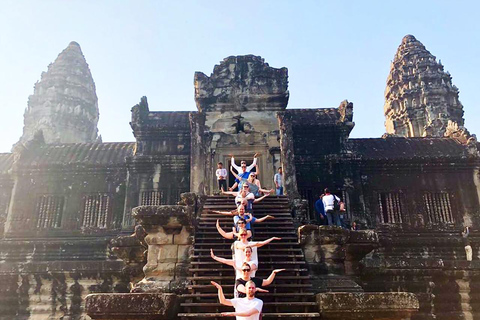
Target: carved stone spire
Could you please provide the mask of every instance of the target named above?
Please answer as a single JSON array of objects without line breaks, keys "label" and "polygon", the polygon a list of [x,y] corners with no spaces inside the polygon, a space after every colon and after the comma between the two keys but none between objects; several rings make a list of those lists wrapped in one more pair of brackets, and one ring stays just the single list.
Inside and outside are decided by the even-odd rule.
[{"label": "carved stone spire", "polygon": [[444,71],[443,65],[426,49],[424,45],[411,35],[407,35],[403,38],[392,63],[390,73],[387,80],[387,86],[385,92],[385,98],[384,113],[386,118],[385,125],[387,133],[408,137],[419,137],[424,136],[443,137],[449,120],[454,122],[462,128],[464,124],[463,113],[463,107],[458,99],[459,89],[451,83],[452,78],[449,73]]},{"label": "carved stone spire", "polygon": [[210,77],[201,72],[196,72],[194,77],[195,95],[195,99],[199,112],[210,111],[227,111],[268,110],[281,111],[285,109],[287,105],[289,96],[288,87],[288,72],[287,68],[282,68],[278,69],[269,66],[261,56],[247,55],[245,56],[231,56],[224,59],[220,64],[215,66],[213,72]]},{"label": "carved stone spire", "polygon": [[97,140],[97,125],[99,117],[98,103],[95,86],[91,73],[78,43],[72,41],[66,49],[62,51],[54,62],[48,66],[48,71],[41,74],[41,80],[36,83],[34,89],[34,94],[29,97],[28,106],[24,115],[24,132],[19,141],[23,144],[33,139],[36,133],[41,131],[46,143],[62,143],[91,142]]}]

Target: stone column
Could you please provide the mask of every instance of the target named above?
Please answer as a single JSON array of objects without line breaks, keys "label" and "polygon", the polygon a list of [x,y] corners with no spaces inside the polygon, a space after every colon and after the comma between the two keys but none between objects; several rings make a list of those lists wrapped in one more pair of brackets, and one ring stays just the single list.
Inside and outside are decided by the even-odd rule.
[{"label": "stone column", "polygon": [[210,155],[206,149],[206,144],[204,134],[205,115],[201,113],[192,113],[190,115],[191,137],[191,160],[190,183],[190,191],[199,194],[208,194],[208,191],[205,190],[208,186],[209,177],[207,177],[205,172],[207,159]]},{"label": "stone column", "polygon": [[[134,255],[141,255],[141,250],[137,247],[148,246],[147,262],[143,269],[145,277],[134,286],[131,293],[123,294],[91,294],[86,297],[86,312],[92,319],[115,320],[161,320],[174,319],[178,311],[179,303],[178,294],[185,292],[188,285],[187,279],[190,255],[193,245],[195,210],[195,202],[193,198],[183,196],[183,202],[188,205],[140,206],[133,209],[133,216],[144,229],[147,234],[143,240],[141,234],[126,242],[122,240],[116,244],[120,247],[124,247],[129,244],[133,244]],[[139,257],[131,257],[132,252],[119,248],[127,255],[122,258],[138,260]]]},{"label": "stone column", "polygon": [[143,269],[145,275],[144,279],[135,285],[132,292],[173,292],[177,293],[183,291],[188,285],[187,280],[190,252],[193,247],[193,243],[194,227],[193,223],[195,214],[192,207],[175,205],[165,205],[163,206],[140,206],[133,209],[133,215],[140,225],[144,227],[147,234],[145,241],[148,246],[148,251],[147,262]]},{"label": "stone column", "polygon": [[296,176],[296,171],[294,155],[294,151],[293,132],[291,120],[290,116],[284,112],[277,112],[277,117],[279,122],[280,136],[280,144],[282,161],[284,181],[284,189],[286,194],[290,200],[296,199],[300,199],[300,195],[298,191]]}]

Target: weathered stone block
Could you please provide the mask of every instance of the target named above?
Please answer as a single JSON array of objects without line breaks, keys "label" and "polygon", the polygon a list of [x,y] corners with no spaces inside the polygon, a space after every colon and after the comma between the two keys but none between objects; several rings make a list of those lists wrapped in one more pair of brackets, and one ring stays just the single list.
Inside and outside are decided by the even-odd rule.
[{"label": "weathered stone block", "polygon": [[321,293],[316,296],[319,309],[323,319],[330,320],[336,319],[341,320],[357,319],[366,320],[408,320],[412,314],[419,310],[419,303],[417,297],[411,293],[400,292],[398,293]]},{"label": "weathered stone block", "polygon": [[132,293],[128,294],[91,294],[86,297],[86,312],[92,319],[115,320],[135,320],[139,319],[146,320],[161,320],[174,319],[177,313],[178,305],[178,299],[176,294],[168,293],[155,294],[147,293]]}]

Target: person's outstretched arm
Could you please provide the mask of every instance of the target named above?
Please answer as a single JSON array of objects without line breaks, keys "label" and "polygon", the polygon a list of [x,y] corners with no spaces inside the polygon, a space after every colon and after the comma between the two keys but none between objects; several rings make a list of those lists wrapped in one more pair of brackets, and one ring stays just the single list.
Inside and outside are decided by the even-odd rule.
[{"label": "person's outstretched arm", "polygon": [[251,165],[247,167],[246,171],[250,172],[248,171],[250,171],[256,166],[257,162],[257,156],[258,154],[256,153],[253,158],[253,161]]},{"label": "person's outstretched arm", "polygon": [[256,218],[255,223],[260,222],[262,222],[268,219],[274,219],[275,217],[270,215],[266,215],[268,216],[265,216],[261,218]]},{"label": "person's outstretched arm", "polygon": [[269,195],[270,194],[264,194],[264,195],[254,200],[254,203],[257,203],[261,201]]},{"label": "person's outstretched arm", "polygon": [[221,236],[227,239],[233,239],[234,234],[232,233],[228,233],[224,231],[221,227],[219,223],[219,221],[217,218],[216,226],[217,230]]},{"label": "person's outstretched arm", "polygon": [[241,179],[237,173],[235,173],[231,165],[230,170],[231,172],[237,180],[241,180]]},{"label": "person's outstretched arm", "polygon": [[212,213],[224,215],[231,216],[235,216],[236,214],[237,213],[232,213],[232,211],[217,211],[211,210],[208,212]]},{"label": "person's outstretched arm", "polygon": [[213,249],[211,249],[211,257],[216,261],[230,266],[235,267],[234,262],[233,260],[230,260],[223,258],[215,256],[213,252]]},{"label": "person's outstretched arm", "polygon": [[223,288],[217,283],[213,281],[211,281],[211,284],[215,286],[217,288],[218,292],[219,302],[224,305],[229,306],[233,306],[233,305],[230,300],[226,299],[223,292]]},{"label": "person's outstretched arm", "polygon": [[281,240],[281,238],[277,237],[274,237],[270,238],[264,241],[258,242],[255,243],[250,245],[251,244],[248,244],[252,247],[261,247],[270,243],[271,241],[276,240]]},{"label": "person's outstretched arm", "polygon": [[222,188],[222,194],[234,195],[235,196],[239,193],[235,191],[224,191]]},{"label": "person's outstretched arm", "polygon": [[266,286],[270,285],[273,281],[275,277],[278,272],[285,271],[285,269],[276,269],[272,271],[272,272],[268,278],[263,280],[262,285],[262,286]]},{"label": "person's outstretched arm", "polygon": [[231,167],[236,168],[234,169],[238,171],[236,172],[241,172],[241,167],[235,164],[235,160],[232,154],[231,161]]}]

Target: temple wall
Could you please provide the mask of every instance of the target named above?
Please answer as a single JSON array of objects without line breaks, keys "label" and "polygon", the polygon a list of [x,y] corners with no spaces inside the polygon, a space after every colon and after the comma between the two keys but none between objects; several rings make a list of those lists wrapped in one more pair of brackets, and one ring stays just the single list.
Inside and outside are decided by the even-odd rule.
[{"label": "temple wall", "polygon": [[126,164],[128,173],[123,222],[123,230],[133,230],[134,220],[131,215],[132,208],[141,205],[151,205],[174,204],[180,200],[180,194],[190,190],[190,159],[191,141],[190,112],[150,112],[146,98],[144,96],[140,103],[132,108],[132,120],[131,124],[136,140],[135,151],[133,155],[127,158]]},{"label": "temple wall", "polygon": [[118,275],[96,273],[87,274],[62,272],[58,273],[11,275],[0,275],[0,279],[3,284],[0,290],[0,320],[7,320],[15,319],[20,320],[38,320],[69,319],[82,320],[91,319],[84,312],[85,298],[87,294],[98,292],[127,292],[125,282],[119,279]]}]

